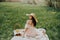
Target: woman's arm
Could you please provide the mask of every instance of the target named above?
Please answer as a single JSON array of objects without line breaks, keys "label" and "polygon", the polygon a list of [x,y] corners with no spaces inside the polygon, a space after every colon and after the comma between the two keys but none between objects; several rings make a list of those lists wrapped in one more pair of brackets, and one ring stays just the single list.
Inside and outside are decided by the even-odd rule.
[{"label": "woman's arm", "polygon": [[29,28],[30,23],[31,25],[31,20],[27,20],[25,27],[25,33]]},{"label": "woman's arm", "polygon": [[27,27],[24,32],[25,34],[28,29]]},{"label": "woman's arm", "polygon": [[24,36],[25,34],[29,28],[30,22],[32,20],[27,20],[26,24],[25,25]]},{"label": "woman's arm", "polygon": [[23,37],[24,37],[26,32],[28,29],[27,27],[24,31]]}]

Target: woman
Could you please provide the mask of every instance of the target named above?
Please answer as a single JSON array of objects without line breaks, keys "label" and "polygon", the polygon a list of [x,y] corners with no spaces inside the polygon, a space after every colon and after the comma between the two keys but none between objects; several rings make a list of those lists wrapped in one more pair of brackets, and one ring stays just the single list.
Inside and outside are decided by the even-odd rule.
[{"label": "woman", "polygon": [[32,37],[32,38],[38,35],[37,31],[35,27],[37,22],[38,22],[36,18],[34,13],[30,13],[32,14],[27,14],[28,17],[29,15],[29,20],[27,20],[25,27],[25,33],[26,37],[30,37],[28,38]]},{"label": "woman", "polygon": [[[36,18],[34,13],[30,13],[32,14],[25,14],[30,17],[29,18],[26,23],[25,28],[25,33],[24,33],[26,37],[30,39],[30,40],[49,40],[49,39],[44,29],[42,28],[39,29],[35,28],[37,22],[38,22]],[[33,38],[34,39],[32,39],[32,38]]]}]

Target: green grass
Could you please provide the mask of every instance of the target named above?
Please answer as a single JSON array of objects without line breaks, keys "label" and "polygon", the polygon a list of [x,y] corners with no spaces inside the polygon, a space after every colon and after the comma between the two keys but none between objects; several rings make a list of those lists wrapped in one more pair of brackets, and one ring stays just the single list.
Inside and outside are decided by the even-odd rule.
[{"label": "green grass", "polygon": [[9,40],[14,36],[12,36],[13,34],[13,30],[18,28],[22,29],[20,28],[24,28],[26,21],[28,18],[25,14],[29,13],[33,13],[32,12],[36,14],[38,21],[37,26],[36,24],[36,28],[45,28],[50,39],[51,40],[60,40],[60,34],[59,36],[60,32],[58,31],[60,31],[59,27],[60,29],[60,12],[51,7],[46,7],[37,5],[23,4],[19,3],[5,2],[1,2],[0,5],[0,40]]}]

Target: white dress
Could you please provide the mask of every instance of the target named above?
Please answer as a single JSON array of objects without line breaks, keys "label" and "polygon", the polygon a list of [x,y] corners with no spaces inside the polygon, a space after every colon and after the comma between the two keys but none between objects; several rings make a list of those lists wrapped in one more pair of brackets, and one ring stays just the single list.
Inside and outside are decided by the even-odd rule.
[{"label": "white dress", "polygon": [[27,37],[35,37],[37,35],[37,31],[35,27],[33,27],[28,23],[32,20],[27,20],[27,22],[25,26],[25,29],[29,28],[28,29],[25,34],[26,34]]},{"label": "white dress", "polygon": [[35,37],[39,40],[49,40],[47,33],[46,35],[46,30],[42,28],[38,29],[37,28],[38,36]]},{"label": "white dress", "polygon": [[[27,37],[31,37],[29,38],[32,40],[32,36],[34,39],[35,40],[49,40],[47,33],[46,35],[46,30],[42,28],[36,29],[38,28],[32,27],[30,27],[32,26],[27,23],[31,20],[27,20],[27,22],[25,26],[25,28],[28,28],[29,29],[26,34]],[[37,34],[37,35],[36,36],[36,34]]]}]

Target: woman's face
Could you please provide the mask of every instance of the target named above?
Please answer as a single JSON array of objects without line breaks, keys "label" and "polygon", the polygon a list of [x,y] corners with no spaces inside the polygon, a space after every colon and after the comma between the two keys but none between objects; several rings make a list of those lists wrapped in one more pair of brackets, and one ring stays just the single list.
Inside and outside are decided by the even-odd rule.
[{"label": "woman's face", "polygon": [[29,19],[32,19],[32,16],[30,14]]}]

